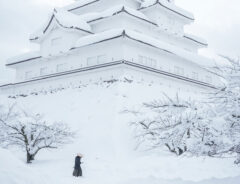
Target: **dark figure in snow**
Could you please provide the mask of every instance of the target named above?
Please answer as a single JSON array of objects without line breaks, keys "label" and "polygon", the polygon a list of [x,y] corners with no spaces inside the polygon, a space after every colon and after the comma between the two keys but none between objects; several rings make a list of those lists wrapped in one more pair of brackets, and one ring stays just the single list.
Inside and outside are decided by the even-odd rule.
[{"label": "dark figure in snow", "polygon": [[81,165],[82,161],[81,163],[81,158],[84,157],[80,154],[77,154],[76,158],[75,156],[75,163],[74,167],[73,176],[77,177],[82,176],[82,172]]}]

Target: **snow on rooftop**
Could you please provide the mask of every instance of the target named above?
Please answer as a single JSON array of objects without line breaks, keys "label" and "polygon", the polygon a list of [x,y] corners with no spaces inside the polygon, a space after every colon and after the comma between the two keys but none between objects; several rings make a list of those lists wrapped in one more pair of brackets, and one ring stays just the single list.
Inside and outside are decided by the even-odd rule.
[{"label": "snow on rooftop", "polygon": [[30,51],[32,52],[28,52],[14,57],[8,59],[6,63],[8,65],[13,63],[20,62],[22,61],[31,59],[36,58],[40,58],[41,56],[40,52],[38,51]]},{"label": "snow on rooftop", "polygon": [[99,33],[97,33],[93,35],[90,35],[80,38],[77,42],[75,46],[75,48],[76,48],[88,45],[95,43],[111,38],[118,36],[121,36],[124,30],[122,29],[114,29],[106,31]]},{"label": "snow on rooftop", "polygon": [[92,35],[87,36],[79,39],[76,44],[76,48],[96,43],[107,39],[119,37],[124,33],[129,37],[135,40],[140,41],[149,45],[151,45],[169,53],[170,53],[174,54],[201,66],[211,66],[212,62],[206,58],[198,55],[194,53],[183,49],[178,47],[161,41],[151,37],[135,31],[122,29],[111,29],[113,30],[106,31]]},{"label": "snow on rooftop", "polygon": [[184,36],[188,38],[192,39],[202,44],[207,45],[208,45],[207,41],[204,39],[194,35],[186,33],[184,33]]},{"label": "snow on rooftop", "polygon": [[67,11],[63,9],[57,8],[58,9],[54,9],[53,13],[48,20],[45,25],[40,28],[40,29],[30,36],[30,40],[37,40],[44,36],[48,29],[50,25],[53,21],[63,28],[80,30],[82,31],[91,32],[91,28],[89,24],[85,21],[79,16]]},{"label": "snow on rooftop", "polygon": [[[109,39],[123,36],[123,34],[125,34],[131,39],[133,39],[137,41],[141,41],[141,43],[146,43],[144,44],[150,45],[157,48],[169,53],[176,55],[187,60],[197,64],[201,66],[210,66],[214,63],[211,60],[204,57],[198,55],[194,53],[183,49],[165,42],[156,39],[138,32],[130,30],[120,29],[113,29],[99,33],[94,34],[85,36],[80,38],[76,43],[74,49],[92,44],[95,44],[101,41],[103,41]],[[20,56],[12,58],[8,60],[7,64],[18,62],[23,60],[27,60],[32,58],[41,57],[39,52],[31,52]]]},{"label": "snow on rooftop", "polygon": [[127,7],[124,5],[117,5],[102,12],[96,13],[89,13],[81,15],[80,17],[84,20],[88,22],[98,19],[109,17],[122,11],[125,11],[129,13],[130,14],[145,20],[150,21],[148,17],[146,16],[141,12],[132,8],[128,7]]},{"label": "snow on rooftop", "polygon": [[88,4],[92,3],[96,1],[100,1],[98,0],[75,0],[77,1],[65,7],[65,11],[66,10],[70,11],[79,7],[81,7]]},{"label": "snow on rooftop", "polygon": [[146,8],[156,4],[159,4],[164,7],[176,13],[181,14],[181,15],[190,19],[194,20],[194,18],[193,14],[181,8],[176,6],[173,2],[174,1],[162,0],[144,0],[141,4],[141,9]]},{"label": "snow on rooftop", "polygon": [[69,12],[62,9],[55,9],[54,16],[55,14],[56,19],[66,27],[71,28],[77,28],[85,30],[91,32],[91,28],[85,21],[81,19],[82,18],[74,14]]}]

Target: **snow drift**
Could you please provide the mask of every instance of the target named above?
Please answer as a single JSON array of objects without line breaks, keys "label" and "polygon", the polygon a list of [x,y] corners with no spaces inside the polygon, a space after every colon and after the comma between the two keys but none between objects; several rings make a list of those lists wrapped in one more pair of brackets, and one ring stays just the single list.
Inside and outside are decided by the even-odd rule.
[{"label": "snow drift", "polygon": [[[131,130],[128,125],[131,120],[131,115],[122,112],[126,109],[132,109],[138,111],[141,103],[153,100],[159,98],[161,92],[167,89],[160,85],[139,81],[124,81],[112,80],[110,81],[100,81],[97,83],[91,83],[74,89],[70,87],[67,89],[53,93],[45,94],[31,95],[24,98],[10,99],[1,96],[1,103],[6,105],[17,102],[24,109],[35,112],[44,113],[46,118],[52,121],[62,121],[69,124],[71,128],[77,131],[77,137],[73,144],[65,146],[58,150],[44,151],[39,154],[33,164],[28,167],[18,161],[20,169],[16,169],[9,163],[5,162],[5,166],[0,165],[0,170],[11,173],[13,167],[14,168],[13,175],[16,174],[16,178],[26,179],[26,182],[18,182],[26,184],[32,178],[25,174],[31,172],[40,174],[36,180],[41,180],[42,176],[46,176],[50,183],[66,184],[70,184],[78,181],[85,184],[98,184],[102,183],[107,184],[117,183],[122,184],[138,183],[143,184],[148,183],[177,184],[186,184],[190,183],[205,184],[210,184],[208,181],[212,181],[211,184],[218,184],[225,180],[225,184],[231,181],[231,184],[236,184],[239,180],[239,167],[233,165],[233,159],[200,158],[177,157],[164,151],[144,151],[136,150],[136,144]],[[73,178],[72,174],[75,154],[80,152],[84,155],[83,162],[83,178]],[[13,177],[8,174],[1,176],[6,184],[12,184]],[[7,152],[3,152],[0,157],[9,160],[17,160],[12,155],[9,159]],[[21,159],[25,157],[24,153],[14,152],[14,155]],[[168,89],[170,95],[174,95],[173,90]],[[180,95],[187,95],[185,92]],[[217,179],[209,180],[213,178],[219,178]],[[236,177],[232,179],[229,177]]]}]

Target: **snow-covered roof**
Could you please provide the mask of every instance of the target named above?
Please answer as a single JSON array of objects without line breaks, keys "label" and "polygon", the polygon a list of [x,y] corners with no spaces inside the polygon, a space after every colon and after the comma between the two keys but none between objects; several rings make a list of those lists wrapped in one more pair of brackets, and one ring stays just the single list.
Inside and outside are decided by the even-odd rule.
[{"label": "snow-covered roof", "polygon": [[65,7],[66,10],[71,11],[75,10],[88,5],[99,1],[101,0],[79,0]]},{"label": "snow-covered roof", "polygon": [[94,13],[90,13],[84,14],[80,16],[81,18],[82,19],[89,23],[90,22],[102,19],[116,15],[120,13],[124,12],[128,14],[138,18],[144,20],[153,24],[155,24],[154,22],[150,21],[150,19],[145,15],[141,12],[137,10],[131,8],[124,5],[117,5],[102,12]]},{"label": "snow-covered roof", "polygon": [[13,57],[8,59],[6,65],[9,66],[11,65],[20,63],[32,60],[41,58],[42,57],[39,51],[33,51],[31,52],[27,52],[29,53],[22,54],[18,56]]},{"label": "snow-covered roof", "polygon": [[[136,32],[136,31],[121,29],[113,29],[111,30],[82,37],[76,42],[75,46],[72,50],[85,46],[93,44],[96,44],[103,41],[113,39],[120,37],[125,37],[136,41],[140,43],[148,45],[161,50],[164,52],[178,56],[187,60],[195,63],[201,66],[207,66],[211,65],[211,61],[210,61],[206,58],[200,56],[195,53],[191,52],[170,44],[156,39],[141,33]],[[42,56],[37,52],[33,52],[31,53],[25,54],[21,56],[10,59],[7,64],[8,66],[16,64],[35,59],[41,58]]]},{"label": "snow-covered roof", "polygon": [[45,25],[40,29],[36,32],[30,36],[30,40],[33,41],[41,39],[47,32],[51,24],[54,22],[60,26],[61,27],[68,29],[72,29],[89,33],[91,33],[91,29],[90,25],[79,16],[76,15],[63,9],[57,8],[59,9],[54,9],[53,13],[49,18],[49,19]]},{"label": "snow-covered roof", "polygon": [[83,37],[78,40],[74,49],[84,46],[97,43],[106,40],[117,38],[123,36],[125,37],[139,42],[159,49],[170,54],[173,54],[180,57],[192,62],[201,66],[208,66],[212,63],[208,59],[200,56],[192,52],[183,49],[178,47],[156,39],[141,33],[136,32],[136,31],[121,29],[115,29],[103,32],[92,35],[90,35]]},{"label": "snow-covered roof", "polygon": [[207,41],[197,36],[190,34],[184,33],[184,38],[186,38],[198,43],[202,45],[208,46],[206,45],[208,45]]},{"label": "snow-covered roof", "polygon": [[139,9],[144,9],[155,5],[159,5],[171,11],[188,19],[193,20],[194,20],[194,18],[193,14],[179,7],[177,7],[174,3],[164,0],[146,0],[141,3],[141,8]]}]

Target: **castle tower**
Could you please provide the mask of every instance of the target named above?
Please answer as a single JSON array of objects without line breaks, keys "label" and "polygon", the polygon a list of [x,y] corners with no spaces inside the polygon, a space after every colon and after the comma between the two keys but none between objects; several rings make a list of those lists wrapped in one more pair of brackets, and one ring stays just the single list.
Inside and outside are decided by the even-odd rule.
[{"label": "castle tower", "polygon": [[217,81],[217,77],[210,73],[204,68],[204,64],[209,63],[208,59],[198,55],[198,49],[207,47],[207,43],[203,40],[195,36],[184,33],[184,26],[194,22],[194,18],[192,14],[176,6],[173,0],[77,0],[72,4],[62,8],[56,8],[46,22],[40,29],[30,36],[30,41],[40,45],[40,50],[36,52],[31,52],[8,60],[6,66],[16,69],[16,79],[15,83],[3,85],[0,89],[3,92],[11,94],[26,93],[61,87],[71,84],[86,83],[90,81],[105,80],[126,76],[132,79],[155,81],[164,85],[170,85],[175,87],[174,90],[183,89],[187,89],[194,92],[213,88]]}]

